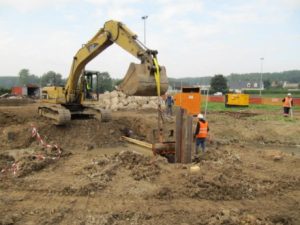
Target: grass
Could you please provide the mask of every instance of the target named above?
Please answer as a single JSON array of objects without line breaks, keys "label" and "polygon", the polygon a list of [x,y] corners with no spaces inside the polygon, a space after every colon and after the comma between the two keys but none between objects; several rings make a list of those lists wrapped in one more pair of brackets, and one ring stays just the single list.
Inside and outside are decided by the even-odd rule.
[{"label": "grass", "polygon": [[283,117],[282,115],[274,114],[262,114],[251,118],[252,120],[259,121],[279,121],[291,123],[295,123],[297,119],[289,117]]},{"label": "grass", "polygon": [[[286,89],[266,89],[261,92],[262,97],[279,98],[283,98],[288,94],[286,93],[291,93],[293,97],[295,97],[299,98],[300,96],[300,92],[299,90],[295,91],[296,90],[290,91]],[[250,95],[251,96],[255,96],[259,97],[260,92],[256,90],[245,90],[245,93]]]},{"label": "grass", "polygon": [[[278,93],[263,93],[262,96],[259,96],[259,94],[250,94],[250,96],[255,97],[271,98],[280,98],[284,99],[282,98],[286,97],[286,94]],[[299,98],[300,96],[300,94],[298,93],[292,93],[292,97],[295,98]]]},{"label": "grass", "polygon": [[[252,117],[249,117],[249,119],[257,121],[280,121],[286,123],[299,123],[296,121],[300,121],[296,118],[287,117],[283,117],[282,112],[282,107],[280,106],[264,105],[253,104],[248,107],[231,107],[227,108],[224,103],[208,102],[207,111],[207,112],[220,111],[234,112],[246,110],[255,110],[257,111],[262,110],[263,113]],[[203,102],[201,108],[203,113],[205,110],[205,102]],[[300,111],[300,106],[297,106],[293,108],[294,112],[297,111],[295,110]]]},{"label": "grass", "polygon": [[[256,104],[252,104],[248,106],[250,107],[225,107],[225,105],[224,103],[212,102],[208,102],[207,109],[207,111],[233,111],[248,110],[246,109],[252,110],[250,109],[260,110],[277,111],[281,111],[283,107],[279,106],[267,105]],[[205,109],[205,101],[203,101],[201,107],[202,111],[206,110]],[[296,109],[297,111],[300,110],[300,106],[297,106],[293,107],[294,112]]]}]

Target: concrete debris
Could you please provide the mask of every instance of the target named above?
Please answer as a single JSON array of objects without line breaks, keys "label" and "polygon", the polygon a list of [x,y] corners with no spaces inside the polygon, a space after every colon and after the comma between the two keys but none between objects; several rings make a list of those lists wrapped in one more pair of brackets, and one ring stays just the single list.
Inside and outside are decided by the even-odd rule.
[{"label": "concrete debris", "polygon": [[105,94],[100,94],[99,97],[99,103],[100,107],[114,111],[122,110],[143,109],[156,109],[158,108],[158,104],[159,102],[163,108],[165,104],[163,100],[160,96],[159,101],[157,96],[144,97],[140,96],[128,96],[121,92],[114,90],[116,91],[108,92],[103,93]]},{"label": "concrete debris", "polygon": [[0,98],[2,98],[8,95],[8,93],[6,93],[2,95],[1,94]]},{"label": "concrete debris", "polygon": [[274,161],[281,161],[283,158],[283,156],[281,155],[275,155],[273,158]]}]

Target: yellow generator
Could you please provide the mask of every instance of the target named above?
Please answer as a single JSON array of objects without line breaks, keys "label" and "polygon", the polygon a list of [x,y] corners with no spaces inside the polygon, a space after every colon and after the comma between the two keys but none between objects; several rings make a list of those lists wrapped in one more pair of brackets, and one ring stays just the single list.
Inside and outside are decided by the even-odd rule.
[{"label": "yellow generator", "polygon": [[235,107],[233,106],[242,107],[248,107],[249,105],[249,95],[247,94],[234,93],[230,93],[225,95],[225,106],[228,107]]}]

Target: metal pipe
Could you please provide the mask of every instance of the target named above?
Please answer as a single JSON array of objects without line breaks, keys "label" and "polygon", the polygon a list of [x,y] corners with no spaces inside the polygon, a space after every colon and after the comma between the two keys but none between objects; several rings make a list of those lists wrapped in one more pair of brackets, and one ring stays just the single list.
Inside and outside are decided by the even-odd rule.
[{"label": "metal pipe", "polygon": [[262,77],[263,66],[263,62],[264,58],[262,57],[260,58],[261,62],[260,75],[260,97],[262,94],[262,86],[263,88]]},{"label": "metal pipe", "polygon": [[144,21],[144,43],[146,46],[146,19],[149,17],[146,15],[141,17]]}]

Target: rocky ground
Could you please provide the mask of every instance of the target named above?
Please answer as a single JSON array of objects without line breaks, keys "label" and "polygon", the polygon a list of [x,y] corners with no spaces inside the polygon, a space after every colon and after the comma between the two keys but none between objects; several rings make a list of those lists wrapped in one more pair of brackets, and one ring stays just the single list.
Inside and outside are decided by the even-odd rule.
[{"label": "rocky ground", "polygon": [[[113,121],[99,125],[96,120],[76,120],[63,127],[53,126],[49,120],[38,117],[36,110],[37,103],[23,106],[0,107],[0,224],[141,224],[162,224],[233,225],[237,224],[260,225],[295,225],[300,224],[300,162],[299,147],[300,120],[296,111],[294,120],[280,118],[278,111],[209,112],[208,116],[211,132],[206,153],[197,158],[192,164],[169,164],[165,158],[153,156],[151,151],[127,143],[120,139],[126,128],[131,129],[135,138],[151,142],[152,129],[156,126],[156,114],[155,110],[113,112]],[[34,126],[37,130],[45,144],[31,132]],[[174,128],[174,117],[165,124],[170,129]],[[201,168],[193,173],[191,167]]]}]

